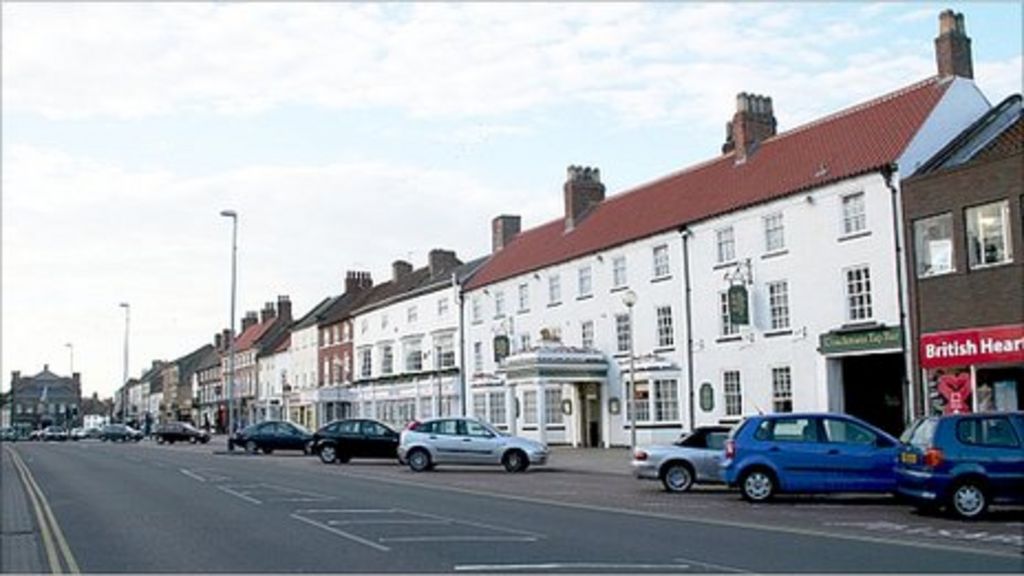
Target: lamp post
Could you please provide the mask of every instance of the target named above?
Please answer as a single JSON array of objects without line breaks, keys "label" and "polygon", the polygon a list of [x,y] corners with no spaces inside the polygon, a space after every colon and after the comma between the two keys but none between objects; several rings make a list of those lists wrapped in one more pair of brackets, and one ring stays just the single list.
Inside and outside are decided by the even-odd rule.
[{"label": "lamp post", "polygon": [[228,334],[229,344],[228,379],[226,387],[227,399],[227,430],[229,437],[233,432],[233,393],[235,373],[235,342],[234,335],[236,298],[237,256],[237,237],[238,215],[234,210],[222,210],[219,215],[232,219],[231,284],[230,307],[230,321]]},{"label": "lamp post", "polygon": [[130,315],[130,304],[126,302],[122,302],[118,305],[125,310],[125,330],[123,356],[123,377],[122,400],[122,423],[126,423],[127,419],[128,387],[129,361],[129,337]]},{"label": "lamp post", "polygon": [[66,343],[65,345],[69,350],[69,356],[70,372],[73,376],[74,372],[74,366],[73,343]]},{"label": "lamp post", "polygon": [[636,447],[636,412],[635,399],[634,360],[635,356],[634,351],[633,308],[637,300],[637,296],[634,291],[630,290],[623,294],[622,300],[628,310],[629,320],[629,388],[627,392],[626,408],[629,415],[630,427],[630,445],[631,451],[635,451]]}]

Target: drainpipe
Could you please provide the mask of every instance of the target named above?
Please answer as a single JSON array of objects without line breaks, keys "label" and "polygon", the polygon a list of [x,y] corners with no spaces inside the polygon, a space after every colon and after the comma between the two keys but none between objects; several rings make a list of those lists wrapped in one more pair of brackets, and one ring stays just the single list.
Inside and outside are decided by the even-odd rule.
[{"label": "drainpipe", "polygon": [[890,191],[895,253],[895,258],[900,336],[900,348],[904,358],[904,373],[902,385],[903,394],[908,401],[908,405],[904,412],[904,426],[913,419],[916,401],[916,394],[911,394],[910,377],[913,364],[908,351],[907,340],[904,273],[906,269],[904,265],[904,253],[901,232],[901,218],[902,212],[899,200],[899,190],[893,182],[893,175],[898,172],[898,166],[895,162],[883,167],[881,172],[886,185]]},{"label": "drainpipe", "polygon": [[688,242],[693,233],[685,226],[679,230],[682,241],[682,247],[684,282],[684,300],[685,308],[686,340],[687,344],[686,349],[687,380],[688,396],[688,414],[690,431],[694,430],[695,424],[693,348],[691,302],[691,295],[692,289],[690,281],[689,250]]},{"label": "drainpipe", "polygon": [[464,319],[464,295],[457,277],[457,273],[453,272],[451,278],[451,283],[458,305],[459,345],[458,372],[458,382],[459,390],[461,415],[464,416],[468,415],[467,406],[465,368],[465,340],[464,336],[465,332]]}]

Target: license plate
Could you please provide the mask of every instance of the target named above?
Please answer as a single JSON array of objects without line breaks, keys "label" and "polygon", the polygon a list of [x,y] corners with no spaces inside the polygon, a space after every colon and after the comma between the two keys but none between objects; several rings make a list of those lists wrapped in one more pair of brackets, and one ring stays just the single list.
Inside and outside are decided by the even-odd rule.
[{"label": "license plate", "polygon": [[916,453],[909,452],[905,452],[901,454],[901,462],[905,464],[916,464],[918,460],[918,457]]}]

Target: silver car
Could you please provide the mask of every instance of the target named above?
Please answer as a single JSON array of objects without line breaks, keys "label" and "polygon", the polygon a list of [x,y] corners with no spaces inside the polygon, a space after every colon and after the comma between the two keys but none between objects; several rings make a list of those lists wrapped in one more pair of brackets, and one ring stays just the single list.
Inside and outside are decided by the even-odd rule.
[{"label": "silver car", "polygon": [[502,465],[510,472],[523,472],[531,465],[544,465],[550,452],[545,444],[529,439],[506,435],[489,424],[474,418],[458,417],[432,418],[422,422],[413,423],[401,433],[398,451],[399,461],[408,464],[412,470],[418,472],[432,469],[436,464],[477,464]]},{"label": "silver car", "polygon": [[699,427],[673,444],[643,447],[635,451],[632,465],[634,474],[638,479],[660,480],[667,492],[686,492],[696,483],[723,483],[720,464],[724,455],[724,446],[731,428],[727,426]]}]

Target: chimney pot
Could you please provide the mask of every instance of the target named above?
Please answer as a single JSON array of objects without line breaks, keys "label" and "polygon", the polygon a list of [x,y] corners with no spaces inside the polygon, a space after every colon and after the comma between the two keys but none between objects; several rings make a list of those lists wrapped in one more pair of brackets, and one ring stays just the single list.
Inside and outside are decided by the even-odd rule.
[{"label": "chimney pot", "polygon": [[722,147],[723,155],[735,150],[737,163],[745,162],[748,154],[755,144],[772,137],[776,134],[777,124],[773,111],[772,98],[745,92],[741,92],[737,96],[736,112],[731,121],[727,122],[726,129],[727,133],[726,140]]},{"label": "chimney pot", "polygon": [[940,13],[939,35],[935,40],[935,46],[938,74],[943,77],[956,76],[973,79],[973,69],[971,45],[971,39],[966,35],[966,31],[963,14],[949,10]]},{"label": "chimney pot", "polygon": [[359,271],[349,271],[346,273],[345,284],[345,288],[344,292],[350,294],[362,291],[373,286],[372,278],[369,272]]}]

